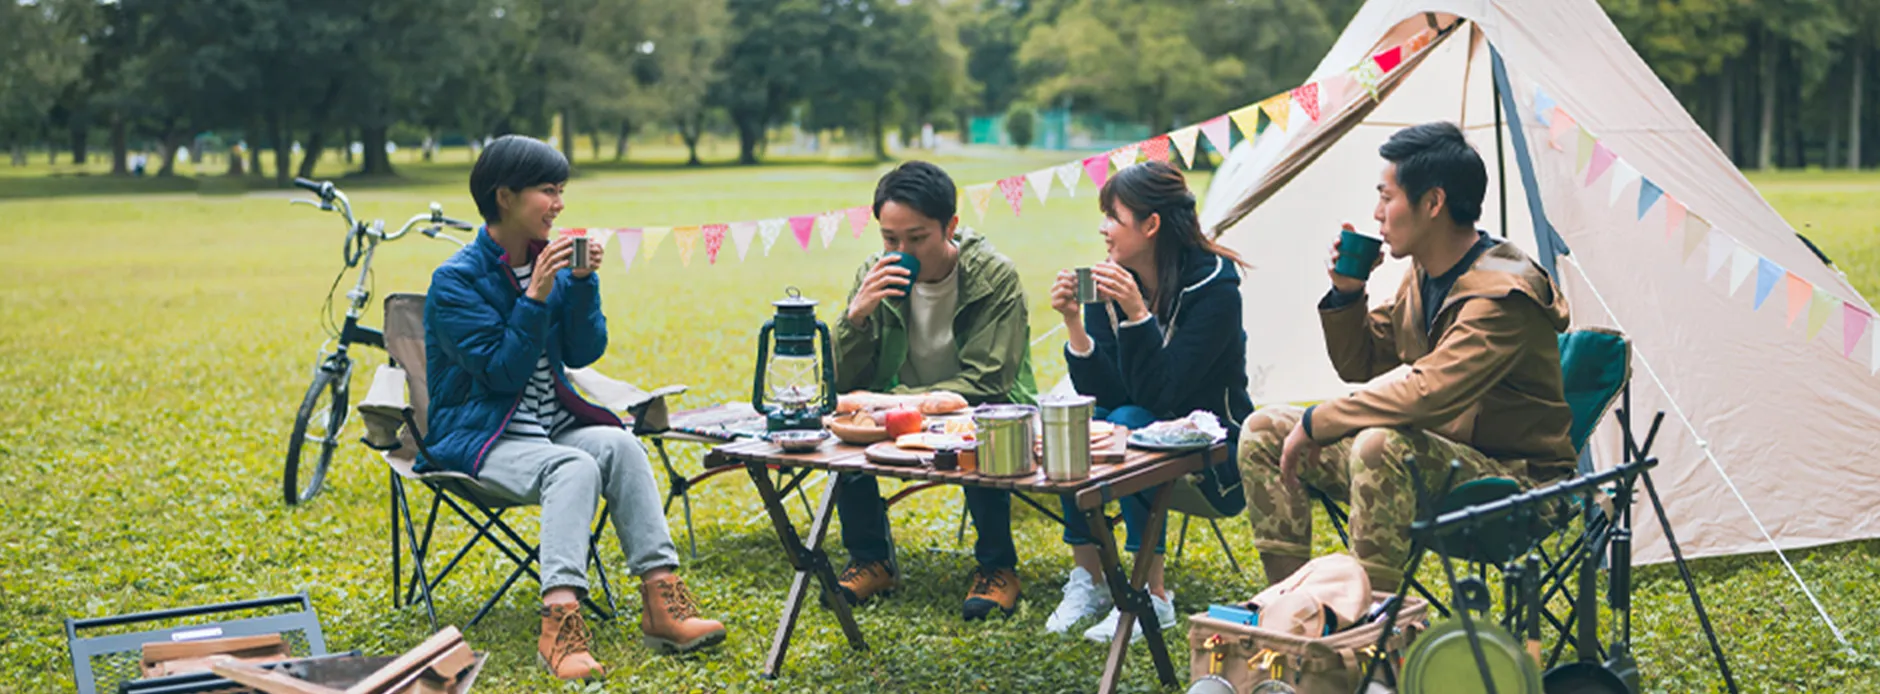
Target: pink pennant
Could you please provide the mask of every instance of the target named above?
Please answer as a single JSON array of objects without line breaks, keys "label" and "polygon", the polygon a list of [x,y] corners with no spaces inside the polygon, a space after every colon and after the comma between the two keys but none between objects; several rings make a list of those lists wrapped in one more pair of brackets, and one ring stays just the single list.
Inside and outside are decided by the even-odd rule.
[{"label": "pink pennant", "polygon": [[[1850,303],[1843,303],[1844,317],[1844,357],[1850,358],[1853,350],[1870,323],[1872,316],[1864,310],[1857,307]],[[1876,336],[1875,340],[1880,340],[1880,336]]]},{"label": "pink pennant", "polygon": [[1141,142],[1139,151],[1150,161],[1163,162],[1168,162],[1170,151],[1170,141],[1166,135],[1160,135]]},{"label": "pink pennant", "polygon": [[1222,115],[1205,122],[1200,126],[1204,135],[1217,153],[1225,153],[1229,151],[1230,141],[1230,123],[1229,116]]},{"label": "pink pennant", "polygon": [[1383,73],[1389,73],[1402,63],[1402,47],[1400,44],[1374,56],[1374,60]]},{"label": "pink pennant", "polygon": [[871,216],[871,208],[867,206],[857,206],[846,209],[846,214],[852,228],[854,238],[860,238]]},{"label": "pink pennant", "polygon": [[1585,185],[1589,186],[1601,177],[1617,159],[1617,155],[1607,148],[1604,143],[1596,143],[1588,167]]},{"label": "pink pennant", "polygon": [[709,224],[702,227],[703,237],[706,247],[709,264],[715,264],[715,260],[721,249],[729,226],[725,224]]},{"label": "pink pennant", "polygon": [[1022,215],[1023,182],[1023,176],[1014,176],[999,180],[997,184],[1016,216]]},{"label": "pink pennant", "polygon": [[1307,114],[1312,122],[1316,122],[1320,119],[1319,84],[1315,82],[1306,84],[1292,90],[1293,101],[1301,106],[1302,110]]},{"label": "pink pennant", "polygon": [[1682,226],[1688,211],[1685,205],[1667,194],[1664,196],[1666,203],[1666,239],[1669,240],[1674,233]]},{"label": "pink pennant", "polygon": [[1792,326],[1797,316],[1804,314],[1812,298],[1813,290],[1812,285],[1802,278],[1792,272],[1787,272],[1788,297],[1786,318],[1788,326]]},{"label": "pink pennant", "polygon": [[1109,160],[1108,155],[1099,155],[1083,159],[1083,167],[1086,173],[1100,189],[1107,182],[1109,173]]},{"label": "pink pennant", "polygon": [[788,222],[795,236],[803,250],[808,251],[816,216],[808,215],[790,217]]},{"label": "pink pennant", "polygon": [[1563,135],[1577,130],[1577,121],[1570,116],[1563,109],[1556,107],[1550,126],[1550,144],[1554,149],[1564,151],[1565,147],[1561,140]]},{"label": "pink pennant", "polygon": [[624,269],[629,271],[640,248],[642,239],[642,230],[638,228],[617,230],[616,235],[619,240],[619,250],[618,255],[621,257]]},{"label": "pink pennant", "polygon": [[561,228],[557,230],[557,238],[576,237],[586,237],[589,231],[585,228]]}]

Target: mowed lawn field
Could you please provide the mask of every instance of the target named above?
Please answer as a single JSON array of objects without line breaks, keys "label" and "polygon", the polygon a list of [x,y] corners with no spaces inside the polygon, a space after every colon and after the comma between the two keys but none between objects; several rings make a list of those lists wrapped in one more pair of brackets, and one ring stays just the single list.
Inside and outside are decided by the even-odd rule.
[{"label": "mowed lawn field", "polygon": [[[288,191],[199,196],[187,181],[53,177],[40,165],[0,172],[0,429],[0,692],[67,691],[72,685],[61,620],[306,591],[319,611],[330,648],[392,654],[414,645],[429,633],[422,609],[391,608],[386,469],[349,428],[322,497],[295,509],[280,503],[280,463],[289,428],[323,339],[320,307],[342,261],[337,217],[287,205]],[[973,560],[954,535],[960,499],[952,490],[919,494],[893,512],[906,583],[900,595],[857,612],[873,650],[853,653],[830,615],[807,608],[781,680],[757,676],[790,573],[747,479],[726,474],[694,491],[700,556],[681,567],[707,613],[728,623],[732,638],[716,651],[683,658],[653,657],[638,641],[634,587],[611,537],[602,546],[628,619],[596,626],[596,655],[615,670],[602,691],[917,691],[1063,692],[1093,690],[1104,647],[1042,632],[1071,563],[1050,520],[1023,507],[1016,511],[1025,597],[1015,618],[967,625],[957,617]],[[857,240],[845,225],[828,249],[816,238],[804,253],[787,232],[767,253],[759,239],[741,263],[729,241],[712,266],[701,243],[686,268],[672,239],[623,273],[613,246],[601,280],[612,343],[597,369],[646,386],[687,384],[681,407],[748,398],[757,329],[788,285],[822,302],[819,315],[834,321],[858,263],[880,246],[872,228]],[[1879,544],[1853,543],[1790,554],[1861,655],[1842,653],[1773,555],[1698,562],[1697,577],[1745,691],[1880,691]],[[787,163],[751,168],[591,167],[569,185],[565,227],[659,226],[750,220],[867,204],[881,167],[871,164]],[[1829,254],[1869,299],[1880,295],[1880,175],[1786,173],[1753,177],[1773,204]],[[1042,292],[1058,269],[1101,258],[1094,189],[1086,179],[1073,199],[1059,187],[1042,208],[1028,190],[1025,215],[1015,219],[996,192],[983,224],[967,209],[964,218],[1018,263],[1029,297],[1034,338],[1058,324]],[[1721,687],[1675,572],[1661,565],[1640,571],[1634,617],[1649,692],[1711,691]],[[1204,525],[1191,528],[1185,554],[1167,573],[1182,614],[1251,595],[1261,583],[1245,520],[1221,523],[1248,576],[1236,574]],[[560,691],[534,664],[534,586],[525,579],[468,638],[491,655],[478,692]],[[452,164],[402,164],[398,181],[343,182],[361,215],[399,222],[437,200],[454,216],[474,219],[460,151]],[[378,325],[378,304],[388,293],[424,291],[431,269],[455,247],[414,237],[379,249],[369,324]],[[509,570],[499,554],[476,554],[438,593],[440,620],[463,623]],[[1063,154],[973,151],[941,160],[962,184],[981,182],[1062,162]],[[1040,383],[1062,377],[1061,340],[1051,335],[1032,348]],[[1124,689],[1159,692],[1144,647],[1134,649]],[[382,354],[363,349],[352,392],[359,398]],[[1184,625],[1170,635],[1178,670],[1188,665]],[[701,449],[679,445],[677,466],[695,473]],[[685,530],[676,506],[670,519],[683,552]],[[1328,527],[1316,537],[1326,552],[1337,544]],[[523,513],[517,528],[533,537],[533,513]]]}]

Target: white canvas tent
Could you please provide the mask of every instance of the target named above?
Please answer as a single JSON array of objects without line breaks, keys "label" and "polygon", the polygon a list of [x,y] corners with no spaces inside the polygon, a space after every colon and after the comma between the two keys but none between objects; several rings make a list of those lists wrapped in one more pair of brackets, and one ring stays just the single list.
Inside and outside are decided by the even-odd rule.
[{"label": "white canvas tent", "polygon": [[[1536,88],[1665,192],[1754,252],[1871,314],[1873,309],[1835,270],[1819,261],[1719,150],[1629,46],[1593,0],[1372,0],[1357,14],[1311,78],[1329,79],[1433,24],[1454,29],[1386,77],[1377,102],[1362,97],[1312,123],[1295,107],[1289,132],[1274,129],[1231,152],[1206,197],[1201,221],[1212,230],[1245,204],[1253,209],[1225,229],[1221,240],[1255,265],[1244,280],[1251,388],[1257,404],[1320,400],[1350,392],[1327,361],[1314,306],[1329,286],[1322,264],[1341,221],[1372,228],[1380,144],[1400,127],[1443,119],[1461,124],[1488,164],[1490,184],[1482,225],[1551,264],[1578,326],[1618,326],[1635,341],[1633,400],[1639,413],[1666,411],[1667,419],[1652,452],[1662,461],[1654,476],[1686,556],[1718,556],[1804,547],[1880,536],[1880,478],[1872,454],[1880,440],[1880,381],[1870,367],[1875,329],[1844,358],[1840,313],[1811,341],[1799,320],[1788,326],[1781,292],[1753,311],[1754,280],[1732,295],[1729,271],[1707,276],[1707,248],[1700,246],[1687,259],[1681,231],[1669,235],[1663,202],[1638,218],[1639,183],[1609,191],[1610,174],[1588,187],[1576,169],[1575,140],[1556,152],[1534,108]],[[1655,523],[1641,522],[1635,551],[1640,562],[1667,561],[1671,556]],[[1374,303],[1394,292],[1406,263],[1391,261],[1369,283]],[[1591,448],[1601,468],[1619,460],[1617,427],[1604,427]],[[1496,56],[1506,72],[1498,90]]]}]

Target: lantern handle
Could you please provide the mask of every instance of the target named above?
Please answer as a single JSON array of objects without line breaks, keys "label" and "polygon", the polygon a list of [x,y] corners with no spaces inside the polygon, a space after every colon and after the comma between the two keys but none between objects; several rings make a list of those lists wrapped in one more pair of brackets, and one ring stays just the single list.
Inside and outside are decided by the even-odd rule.
[{"label": "lantern handle", "polygon": [[837,402],[833,359],[831,348],[831,337],[830,332],[826,324],[819,320],[815,324],[818,331],[821,336],[821,345],[823,381],[828,386],[824,388],[824,412],[831,413],[836,412]]},{"label": "lantern handle", "polygon": [[767,319],[760,331],[758,349],[758,357],[754,374],[752,401],[753,408],[760,412],[765,412],[765,405],[763,395],[766,368],[769,352],[768,344],[775,325],[775,319]]}]

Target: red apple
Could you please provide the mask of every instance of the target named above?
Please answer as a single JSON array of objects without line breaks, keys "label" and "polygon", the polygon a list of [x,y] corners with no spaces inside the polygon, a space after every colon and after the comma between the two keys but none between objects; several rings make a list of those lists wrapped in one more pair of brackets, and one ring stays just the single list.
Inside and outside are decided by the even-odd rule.
[{"label": "red apple", "polygon": [[921,432],[925,425],[924,416],[916,410],[904,408],[898,408],[887,412],[881,418],[883,425],[890,437],[897,438],[903,435]]}]

